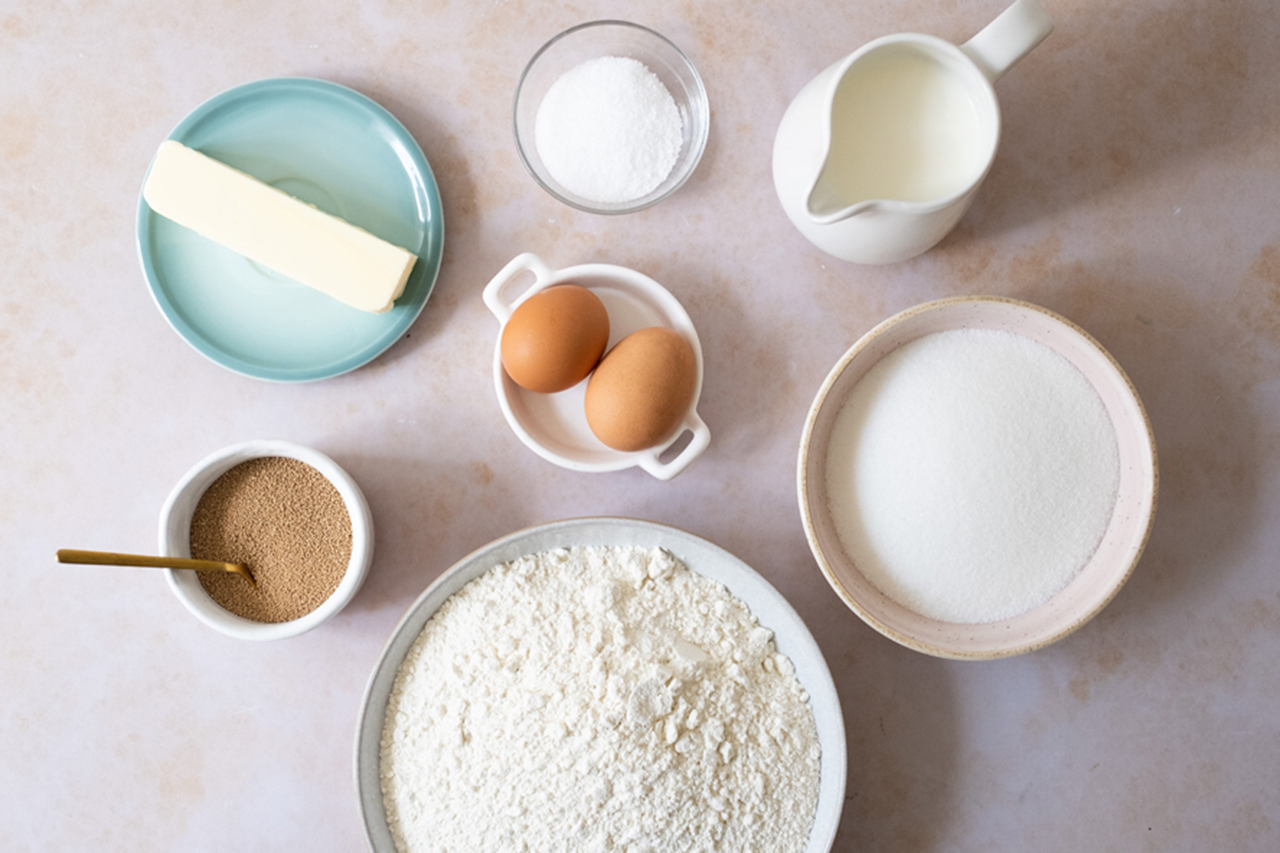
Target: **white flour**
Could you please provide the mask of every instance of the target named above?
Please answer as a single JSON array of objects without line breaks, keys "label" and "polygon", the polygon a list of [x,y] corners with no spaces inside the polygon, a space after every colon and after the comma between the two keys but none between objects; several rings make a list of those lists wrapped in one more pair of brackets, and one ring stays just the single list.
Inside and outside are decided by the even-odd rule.
[{"label": "white flour", "polygon": [[389,823],[400,853],[491,851],[619,851],[625,853],[714,850],[767,853],[804,850],[817,803],[820,754],[812,713],[789,659],[777,652],[770,633],[722,585],[691,572],[662,549],[583,547],[542,553],[497,566],[449,598],[424,629],[401,666],[390,698],[381,743],[382,789]]}]

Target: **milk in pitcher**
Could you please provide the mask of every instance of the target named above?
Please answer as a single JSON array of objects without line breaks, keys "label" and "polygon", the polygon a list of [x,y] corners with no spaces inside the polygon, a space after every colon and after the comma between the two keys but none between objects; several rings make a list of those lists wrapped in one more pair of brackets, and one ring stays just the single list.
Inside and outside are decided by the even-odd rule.
[{"label": "milk in pitcher", "polygon": [[942,240],[964,214],[993,161],[999,141],[1000,113],[992,84],[1052,32],[1052,22],[1036,0],[1018,0],[972,38],[959,46],[925,33],[900,33],[877,38],[825,69],[801,89],[783,115],[774,144],[772,163],[775,188],[787,218],[816,246],[837,258],[867,264],[895,263],[917,256]]},{"label": "milk in pitcher", "polygon": [[854,66],[837,89],[832,107],[832,137],[827,163],[811,198],[810,210],[818,216],[870,199],[921,202],[944,198],[968,187],[984,168],[990,146],[969,84],[932,55],[908,45],[888,45]]}]

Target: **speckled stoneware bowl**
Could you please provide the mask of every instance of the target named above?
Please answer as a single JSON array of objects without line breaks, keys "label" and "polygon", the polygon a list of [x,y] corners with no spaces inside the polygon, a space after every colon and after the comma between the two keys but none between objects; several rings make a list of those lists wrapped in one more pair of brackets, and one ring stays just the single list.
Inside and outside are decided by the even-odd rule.
[{"label": "speckled stoneware bowl", "polygon": [[809,694],[822,755],[817,808],[804,853],[827,853],[832,847],[844,804],[847,765],[845,733],[839,697],[822,653],[798,614],[773,586],[744,562],[712,543],[677,528],[646,521],[622,518],[582,518],[559,521],[512,533],[468,555],[443,573],[410,607],[392,633],[372,673],[363,698],[355,741],[355,784],[367,845],[373,853],[397,853],[386,816],[381,789],[380,744],[390,694],[399,668],[424,627],[448,597],[492,567],[534,553],[577,545],[664,547],[691,570],[720,583],[749,607],[760,623],[774,632],[776,648],[792,660],[796,676]]},{"label": "speckled stoneware bowl", "polygon": [[[835,365],[816,396],[805,424],[798,461],[798,493],[803,522],[810,547],[826,579],[848,607],[877,631],[905,646],[935,656],[958,659],[992,659],[1029,652],[1051,644],[1083,626],[1107,605],[1127,580],[1145,547],[1154,515],[1158,483],[1157,458],[1150,424],[1134,387],[1114,359],[1083,330],[1059,316],[1034,304],[996,297],[958,297],[925,303],[893,316],[863,336]],[[1099,547],[1072,582],[1042,605],[1013,618],[993,623],[957,624],[931,619],[910,611],[884,595],[869,582],[842,548],[826,494],[826,462],[835,420],[854,387],[878,361],[902,345],[929,334],[963,328],[995,329],[1016,333],[1050,347],[1079,369],[1101,398],[1117,437],[1120,471],[1116,508]]]},{"label": "speckled stoneware bowl", "polygon": [[276,623],[259,622],[239,616],[223,608],[206,592],[194,571],[167,570],[169,585],[184,607],[204,624],[228,636],[246,640],[273,640],[296,636],[311,630],[332,618],[350,602],[363,583],[372,561],[374,540],[372,516],[364,495],[350,475],[327,456],[311,448],[281,440],[254,440],[226,447],[200,460],[175,486],[162,508],[159,527],[159,548],[164,556],[189,557],[191,521],[197,506],[206,489],[224,473],[243,462],[262,457],[285,457],[298,460],[318,470],[338,491],[350,517],[352,532],[352,552],[345,574],[335,591],[314,610],[294,620]]}]

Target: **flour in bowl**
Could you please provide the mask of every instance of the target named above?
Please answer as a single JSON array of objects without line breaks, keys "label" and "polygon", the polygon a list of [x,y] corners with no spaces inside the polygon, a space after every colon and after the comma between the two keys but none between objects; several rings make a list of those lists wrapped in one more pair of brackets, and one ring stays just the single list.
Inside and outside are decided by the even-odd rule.
[{"label": "flour in bowl", "polygon": [[382,791],[389,824],[399,853],[465,853],[469,851],[618,851],[622,853],[723,850],[797,853],[805,848],[817,804],[820,752],[812,711],[789,658],[777,652],[770,632],[724,586],[689,570],[662,548],[580,547],[540,553],[494,567],[449,598],[424,628],[399,670],[390,698],[381,741]]}]

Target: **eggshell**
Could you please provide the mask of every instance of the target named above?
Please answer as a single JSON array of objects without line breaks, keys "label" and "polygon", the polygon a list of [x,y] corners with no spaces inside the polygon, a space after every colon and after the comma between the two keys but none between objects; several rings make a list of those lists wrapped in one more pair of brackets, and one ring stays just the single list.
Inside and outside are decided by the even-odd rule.
[{"label": "eggshell", "polygon": [[665,327],[650,327],[635,332],[621,340],[600,362],[587,385],[584,405],[588,425],[598,439],[612,449],[628,452],[649,448],[670,437],[680,425],[694,397],[697,379],[696,357],[690,344],[679,333]]},{"label": "eggshell", "polygon": [[609,336],[609,317],[603,302],[592,291],[577,285],[565,284],[548,288],[533,295],[516,307],[503,328],[500,345],[501,361],[506,372],[517,385],[534,392],[551,393],[568,389],[587,377],[599,361],[607,345]]}]

